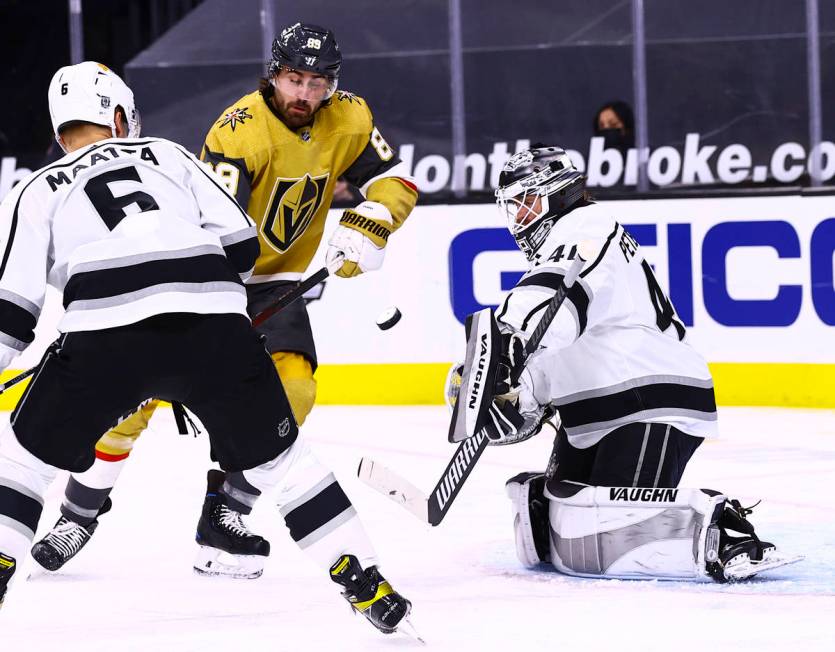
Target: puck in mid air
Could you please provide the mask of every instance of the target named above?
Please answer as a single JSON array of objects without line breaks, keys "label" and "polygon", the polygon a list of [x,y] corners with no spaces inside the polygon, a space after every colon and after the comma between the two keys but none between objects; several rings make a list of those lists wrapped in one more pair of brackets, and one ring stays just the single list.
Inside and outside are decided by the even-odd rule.
[{"label": "puck in mid air", "polygon": [[382,330],[388,330],[398,323],[402,316],[402,314],[398,308],[394,306],[392,306],[385,309],[378,317],[376,321],[377,326]]}]

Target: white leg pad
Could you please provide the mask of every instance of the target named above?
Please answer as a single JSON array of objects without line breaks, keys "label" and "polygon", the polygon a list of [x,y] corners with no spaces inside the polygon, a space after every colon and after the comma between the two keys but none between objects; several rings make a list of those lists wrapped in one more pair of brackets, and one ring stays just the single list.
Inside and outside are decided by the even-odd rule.
[{"label": "white leg pad", "polygon": [[724,504],[725,496],[699,489],[594,487],[565,482],[559,483],[560,497],[547,493],[550,503],[549,508],[551,561],[557,569],[570,575],[632,579],[706,579],[705,563],[716,559],[719,532],[711,526],[716,510]]}]

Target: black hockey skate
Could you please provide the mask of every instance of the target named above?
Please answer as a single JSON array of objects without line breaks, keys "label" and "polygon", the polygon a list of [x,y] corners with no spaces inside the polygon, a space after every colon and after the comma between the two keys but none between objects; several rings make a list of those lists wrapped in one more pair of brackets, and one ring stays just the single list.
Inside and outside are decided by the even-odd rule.
[{"label": "black hockey skate", "polygon": [[15,559],[0,552],[0,608],[2,607],[7,588],[16,567],[16,563]]},{"label": "black hockey skate", "polygon": [[[743,508],[737,500],[727,500],[719,517],[710,527],[715,532],[707,534],[719,537],[717,559],[707,561],[706,568],[708,574],[716,581],[722,583],[744,580],[764,571],[801,561],[803,556],[788,557],[780,554],[774,544],[763,541],[756,535],[753,525],[747,518],[754,508]],[[728,534],[728,530],[742,534],[744,536],[735,536]]]},{"label": "black hockey skate", "polygon": [[89,541],[98,526],[98,518],[112,509],[112,500],[108,497],[94,520],[90,524],[83,526],[66,518],[62,515],[48,534],[33,546],[31,552],[34,559],[40,566],[49,571],[56,571],[60,569],[82,549]]},{"label": "black hockey skate", "polygon": [[210,470],[207,477],[208,487],[196,533],[196,538],[199,548],[194,564],[194,570],[199,574],[214,576],[224,576],[242,579],[255,579],[262,574],[265,560],[270,552],[270,543],[262,537],[251,532],[243,522],[241,513],[233,510],[228,507],[220,490],[225,477],[222,471]]},{"label": "black hockey skate", "polygon": [[505,484],[506,493],[514,505],[514,532],[517,555],[521,563],[528,567],[534,567],[541,562],[550,562],[549,536],[550,536],[548,499],[544,496],[545,474],[540,472],[522,472],[511,478]]},{"label": "black hockey skate", "polygon": [[356,557],[352,555],[342,555],[330,569],[331,579],[345,588],[342,594],[355,610],[365,616],[377,629],[386,634],[395,632],[411,611],[411,602],[396,592],[379,572],[375,565],[363,570]]}]

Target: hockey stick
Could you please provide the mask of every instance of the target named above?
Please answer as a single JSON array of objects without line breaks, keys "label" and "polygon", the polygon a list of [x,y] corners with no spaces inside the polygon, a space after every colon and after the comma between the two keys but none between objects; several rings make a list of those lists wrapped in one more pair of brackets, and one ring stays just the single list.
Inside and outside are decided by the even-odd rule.
[{"label": "hockey stick", "polygon": [[[436,526],[443,520],[472,470],[489,443],[489,439],[483,430],[460,443],[429,497],[400,475],[369,458],[362,458],[358,470],[358,476],[361,481],[389,498],[429,525]],[[585,261],[591,258],[591,246],[582,247],[566,273],[554,296],[548,303],[541,319],[524,348],[525,359],[538,348],[547,330],[576,280]]]},{"label": "hockey stick", "polygon": [[[328,265],[324,266],[279,297],[274,303],[260,312],[252,318],[252,327],[257,327],[278,312],[285,308],[324,280],[342,266],[345,257],[337,257]],[[39,367],[35,366],[5,382],[0,385],[0,394],[33,375]]]},{"label": "hockey stick", "polygon": [[274,303],[260,312],[252,318],[252,323],[253,327],[259,326],[275,314],[289,305],[301,297],[307,292],[323,281],[331,274],[336,272],[341,266],[344,261],[344,256],[338,256],[332,261],[315,272],[303,280],[276,299]]},{"label": "hockey stick", "polygon": [[4,383],[0,384],[0,395],[8,389],[33,375],[37,371],[37,366],[25,371],[9,380]]}]

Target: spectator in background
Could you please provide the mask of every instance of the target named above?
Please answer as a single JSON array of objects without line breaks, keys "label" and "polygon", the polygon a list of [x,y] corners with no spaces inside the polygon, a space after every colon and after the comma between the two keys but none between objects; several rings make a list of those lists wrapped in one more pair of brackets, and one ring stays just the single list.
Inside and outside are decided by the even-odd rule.
[{"label": "spectator in background", "polygon": [[628,150],[634,147],[634,116],[631,108],[626,102],[615,100],[605,104],[596,112],[593,123],[593,131],[595,136],[603,137],[605,148],[617,149],[625,157]]}]

